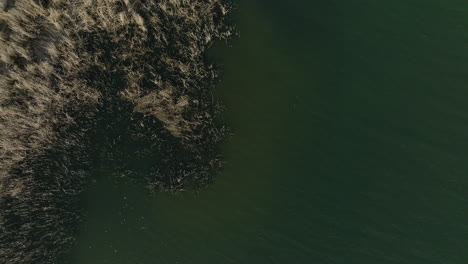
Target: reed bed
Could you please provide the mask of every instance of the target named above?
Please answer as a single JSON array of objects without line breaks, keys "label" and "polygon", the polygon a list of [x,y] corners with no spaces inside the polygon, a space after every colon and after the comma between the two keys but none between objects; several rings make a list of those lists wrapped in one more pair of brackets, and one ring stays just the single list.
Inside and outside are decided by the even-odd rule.
[{"label": "reed bed", "polygon": [[[97,159],[112,159],[122,175],[137,170],[130,160],[141,159],[148,165],[137,174],[152,190],[180,191],[207,186],[223,165],[218,149],[219,143],[229,131],[219,118],[222,105],[212,100],[212,91],[219,77],[218,70],[205,56],[207,48],[215,41],[231,39],[234,31],[229,19],[232,4],[223,0],[168,0],[148,1],[126,0],[78,0],[74,1],[54,0],[5,0],[0,2],[0,264],[55,263],[73,243],[77,225],[82,215],[78,203],[80,194],[85,188]],[[123,149],[119,146],[129,140],[134,142],[133,149]]]}]

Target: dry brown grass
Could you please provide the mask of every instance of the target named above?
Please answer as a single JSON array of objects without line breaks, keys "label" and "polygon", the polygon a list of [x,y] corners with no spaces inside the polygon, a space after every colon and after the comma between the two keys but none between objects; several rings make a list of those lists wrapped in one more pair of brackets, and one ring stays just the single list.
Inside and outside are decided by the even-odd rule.
[{"label": "dry brown grass", "polygon": [[56,0],[7,0],[0,2],[0,204],[0,263],[53,263],[73,240],[73,227],[79,217],[76,201],[85,184],[86,171],[92,158],[88,155],[94,130],[99,128],[97,119],[103,109],[121,109],[119,105],[128,104],[133,112],[131,119],[137,127],[135,134],[152,140],[151,149],[160,151],[158,165],[148,177],[150,186],[177,190],[184,189],[186,184],[201,186],[209,182],[212,172],[219,167],[219,156],[213,153],[226,130],[215,122],[217,106],[212,103],[211,90],[218,75],[204,57],[207,47],[215,40],[226,40],[232,35],[232,29],[226,21],[230,6],[225,0],[167,0],[149,1],[127,0],[78,0],[74,1]]}]

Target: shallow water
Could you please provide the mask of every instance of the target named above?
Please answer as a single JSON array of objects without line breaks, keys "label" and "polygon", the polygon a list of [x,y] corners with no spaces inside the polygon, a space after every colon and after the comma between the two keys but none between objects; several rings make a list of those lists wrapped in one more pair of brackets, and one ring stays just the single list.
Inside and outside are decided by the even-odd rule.
[{"label": "shallow water", "polygon": [[275,0],[238,1],[238,20],[240,35],[231,48],[213,48],[212,56],[222,63],[224,74],[217,93],[227,106],[227,118],[236,133],[223,148],[228,164],[214,185],[196,195],[188,193],[174,197],[166,194],[149,195],[143,186],[122,183],[112,185],[112,169],[104,163],[96,173],[97,179],[82,199],[87,212],[76,247],[72,249],[67,263],[142,263],[396,263],[401,264],[466,263],[468,239],[468,177],[468,103],[468,2],[456,0],[440,1],[302,0],[289,3]]}]

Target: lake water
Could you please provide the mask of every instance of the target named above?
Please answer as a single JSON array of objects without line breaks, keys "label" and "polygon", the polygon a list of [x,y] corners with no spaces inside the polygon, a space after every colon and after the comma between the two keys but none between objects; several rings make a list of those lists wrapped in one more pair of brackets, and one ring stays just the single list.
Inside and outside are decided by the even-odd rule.
[{"label": "lake water", "polygon": [[211,187],[199,193],[174,196],[163,194],[149,195],[143,186],[122,183],[112,184],[112,169],[103,162],[96,181],[84,195],[83,202],[87,212],[76,247],[72,249],[67,263],[86,264],[245,263],[409,264],[468,264],[468,2],[459,0],[405,0],[385,1],[363,0],[303,0],[293,1],[263,0],[238,0],[237,18],[240,36],[229,48],[214,47],[211,53],[222,66],[224,73],[217,93],[228,108],[226,116],[235,133],[224,147],[227,166]]}]

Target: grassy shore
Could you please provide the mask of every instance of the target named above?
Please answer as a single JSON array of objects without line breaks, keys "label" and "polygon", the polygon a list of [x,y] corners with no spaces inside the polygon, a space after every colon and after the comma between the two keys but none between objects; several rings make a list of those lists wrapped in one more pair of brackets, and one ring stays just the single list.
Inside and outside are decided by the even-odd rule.
[{"label": "grassy shore", "polygon": [[[167,0],[155,1],[109,0],[97,1],[83,0],[73,1],[51,0],[6,0],[0,7],[0,106],[0,263],[53,263],[73,242],[76,224],[81,214],[77,204],[79,195],[86,186],[88,174],[97,158],[115,159],[123,171],[127,171],[126,161],[135,157],[147,160],[150,165],[144,170],[149,188],[176,191],[204,186],[212,181],[213,175],[221,168],[222,160],[217,150],[218,144],[227,134],[227,129],[218,119],[221,106],[212,100],[211,92],[218,77],[217,69],[205,57],[206,50],[213,41],[229,39],[233,33],[228,18],[230,4],[222,0]],[[133,153],[122,153],[116,150],[124,140],[133,140],[136,147]]]}]

